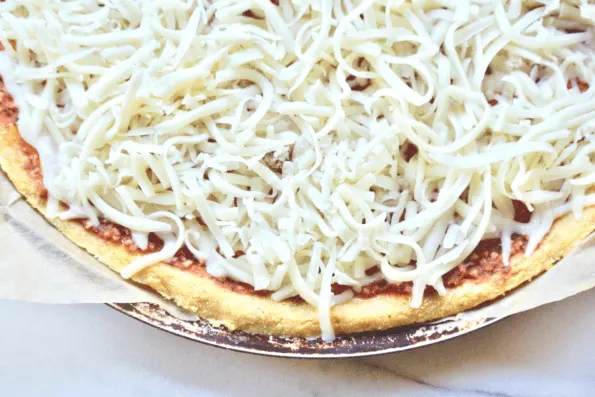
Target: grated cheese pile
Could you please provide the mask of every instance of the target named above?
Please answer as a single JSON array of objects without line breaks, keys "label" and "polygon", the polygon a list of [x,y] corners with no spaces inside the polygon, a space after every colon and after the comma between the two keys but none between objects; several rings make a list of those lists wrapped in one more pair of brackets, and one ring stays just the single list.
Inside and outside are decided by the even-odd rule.
[{"label": "grated cheese pile", "polygon": [[[127,278],[157,262],[171,259],[184,244],[214,277],[228,277],[272,292],[272,299],[281,300],[298,295],[318,309],[323,339],[332,340],[331,307],[352,298],[354,291],[382,278],[394,283],[413,282],[412,306],[420,307],[426,285],[445,295],[442,276],[466,258],[483,238],[501,237],[504,257],[508,264],[512,233],[528,235],[527,256],[535,249],[556,218],[570,211],[580,219],[582,208],[595,202],[588,189],[595,184],[595,84],[581,91],[581,84],[595,82],[595,6],[584,1],[454,0],[375,1],[327,0],[10,0],[0,3],[0,71],[20,110],[19,127],[23,138],[38,150],[49,195],[48,215],[65,219],[86,218],[95,224],[104,218],[131,229],[135,244],[145,249],[150,232],[164,240],[163,250],[139,258],[121,272]],[[514,222],[513,200],[522,201],[533,213],[529,223]],[[333,283],[353,288],[334,296]],[[371,276],[365,272],[379,264],[381,271]],[[60,210],[60,201],[69,204],[68,211]]]}]

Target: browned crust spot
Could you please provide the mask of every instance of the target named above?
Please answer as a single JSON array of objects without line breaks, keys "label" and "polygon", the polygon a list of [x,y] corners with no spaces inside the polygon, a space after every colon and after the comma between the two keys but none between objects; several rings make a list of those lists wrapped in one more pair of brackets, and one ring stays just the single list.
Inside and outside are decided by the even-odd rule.
[{"label": "browned crust spot", "polygon": [[[12,124],[17,121],[18,115],[18,109],[14,102],[12,97],[6,90],[3,81],[2,77],[0,75],[0,126],[6,127]],[[2,49],[0,46],[0,52]]]}]

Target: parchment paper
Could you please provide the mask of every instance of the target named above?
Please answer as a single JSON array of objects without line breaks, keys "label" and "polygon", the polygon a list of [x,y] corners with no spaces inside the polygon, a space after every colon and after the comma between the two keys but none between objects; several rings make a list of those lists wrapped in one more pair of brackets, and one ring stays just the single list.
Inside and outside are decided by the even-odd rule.
[{"label": "parchment paper", "polygon": [[[61,303],[156,302],[178,317],[190,320],[196,317],[178,309],[159,297],[123,280],[120,276],[97,261],[90,255],[71,242],[46,221],[44,217],[30,207],[13,187],[4,174],[0,173],[0,299],[9,299],[50,303]],[[490,305],[454,316],[459,320],[472,322],[485,318],[506,316],[533,308],[550,302],[557,301],[595,287],[595,234],[593,234],[548,272]]]},{"label": "parchment paper", "polygon": [[27,204],[2,172],[0,179],[0,298],[50,303],[136,302],[151,301],[152,294],[126,282],[83,250],[77,247],[46,221],[44,217]]}]

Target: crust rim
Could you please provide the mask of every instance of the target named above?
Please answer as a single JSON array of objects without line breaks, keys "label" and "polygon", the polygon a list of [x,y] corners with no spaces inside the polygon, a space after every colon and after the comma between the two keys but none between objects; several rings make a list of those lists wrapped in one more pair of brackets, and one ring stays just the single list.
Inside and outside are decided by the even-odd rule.
[{"label": "crust rim", "polygon": [[[467,281],[459,286],[448,290],[445,296],[426,296],[420,309],[410,307],[408,296],[382,295],[371,299],[355,300],[333,307],[331,312],[332,322],[337,333],[353,333],[365,331],[384,330],[395,327],[434,320],[456,314],[496,298],[530,280],[549,269],[573,247],[595,230],[595,206],[584,209],[583,218],[577,221],[570,215],[559,218],[532,256],[516,255],[511,261],[509,272],[495,274],[480,282]],[[184,308],[215,325],[223,325],[232,330],[236,329],[254,333],[300,337],[316,336],[320,334],[317,310],[306,303],[286,302],[276,302],[269,298],[237,293],[223,287],[211,278],[180,270],[164,263],[160,263],[146,269],[134,276],[133,280],[149,287]],[[119,272],[138,255],[130,252],[120,245],[108,242],[88,231],[80,223],[45,217],[45,201],[37,194],[35,182],[23,167],[27,158],[20,148],[21,137],[15,125],[0,130],[0,166],[17,189],[33,207],[70,240],[87,251],[114,271]]]}]

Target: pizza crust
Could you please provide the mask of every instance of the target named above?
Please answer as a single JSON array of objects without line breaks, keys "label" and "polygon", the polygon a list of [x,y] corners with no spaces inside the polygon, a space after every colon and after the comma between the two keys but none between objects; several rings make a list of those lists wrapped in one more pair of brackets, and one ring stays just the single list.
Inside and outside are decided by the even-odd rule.
[{"label": "pizza crust", "polygon": [[[496,298],[549,269],[573,247],[595,230],[595,207],[585,208],[582,219],[577,221],[570,215],[559,218],[538,249],[529,258],[519,254],[511,259],[510,271],[495,274],[479,282],[467,281],[459,286],[448,290],[445,296],[426,296],[421,307],[416,309],[410,306],[408,296],[383,295],[363,300],[356,299],[332,308],[332,323],[337,333],[349,333],[378,330],[433,320],[456,314]],[[132,279],[151,288],[178,305],[195,313],[202,318],[216,325],[223,325],[232,330],[236,329],[256,333],[304,337],[320,335],[317,310],[308,304],[288,301],[276,302],[269,298],[237,293],[229,290],[211,278],[178,269],[161,262],[135,275]],[[16,127],[12,126],[5,129],[0,128],[0,166],[18,190],[35,209],[45,216],[45,200],[39,196],[35,182],[23,167],[27,159],[21,148],[21,138]],[[117,244],[108,242],[88,231],[80,223],[56,219],[47,220],[74,243],[83,248],[113,270],[119,272],[138,256]]]}]

